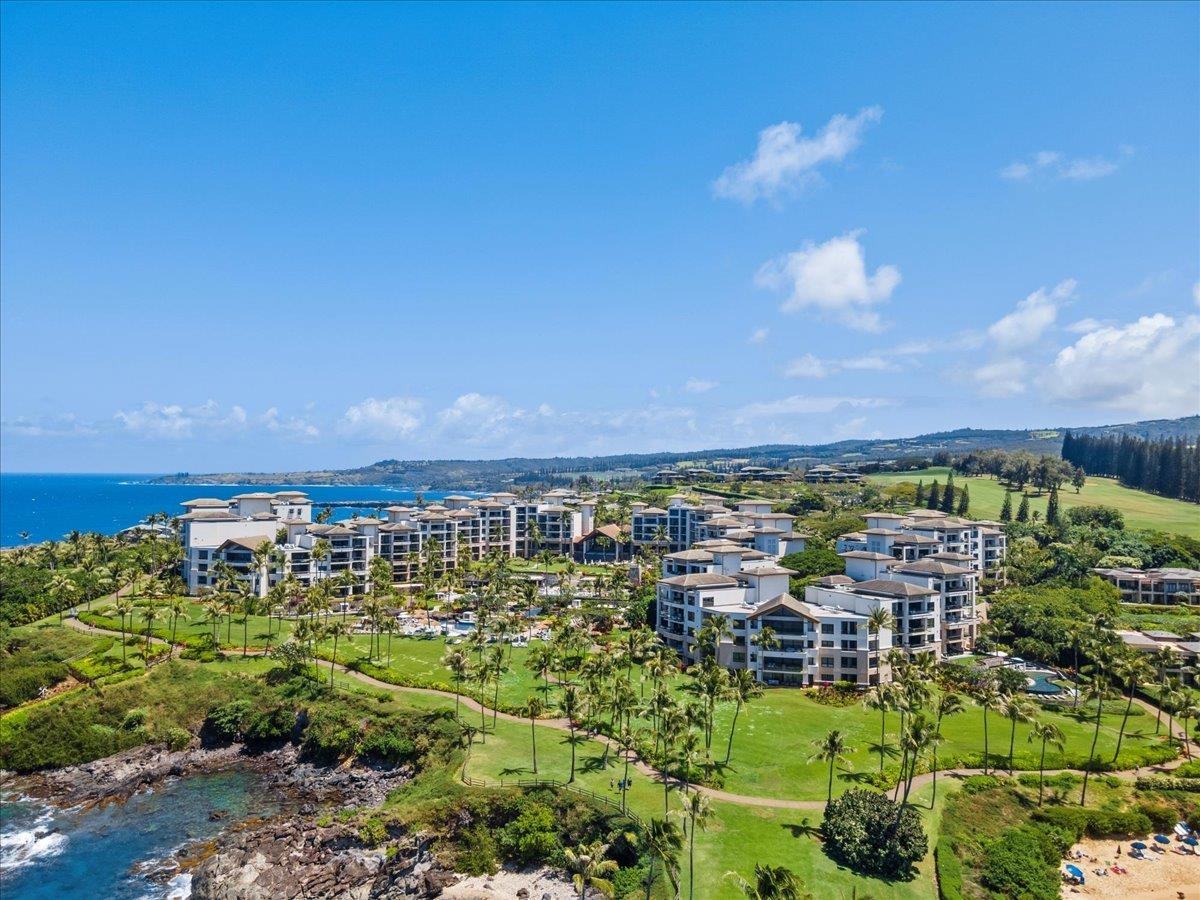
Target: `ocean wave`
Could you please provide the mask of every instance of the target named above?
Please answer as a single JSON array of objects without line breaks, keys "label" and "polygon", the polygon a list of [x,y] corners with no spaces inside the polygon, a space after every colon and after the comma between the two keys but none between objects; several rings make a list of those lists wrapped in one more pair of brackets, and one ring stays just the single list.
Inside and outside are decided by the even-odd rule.
[{"label": "ocean wave", "polygon": [[68,841],[68,837],[51,825],[53,818],[50,812],[45,812],[36,819],[29,828],[6,834],[0,834],[0,869],[9,872],[34,864],[40,859],[57,855],[63,852]]}]

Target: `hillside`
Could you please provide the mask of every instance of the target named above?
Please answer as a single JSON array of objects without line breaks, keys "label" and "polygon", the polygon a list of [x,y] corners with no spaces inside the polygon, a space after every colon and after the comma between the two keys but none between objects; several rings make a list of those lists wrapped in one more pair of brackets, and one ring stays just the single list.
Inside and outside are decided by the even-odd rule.
[{"label": "hillside", "polygon": [[[490,460],[409,460],[387,459],[353,469],[257,473],[235,472],[202,474],[180,473],[155,479],[159,483],[192,484],[316,484],[387,485],[416,490],[429,489],[490,490],[532,482],[561,483],[583,474],[598,478],[631,478],[650,474],[657,469],[681,463],[708,465],[727,463],[764,465],[773,467],[820,462],[846,463],[914,457],[932,457],[940,452],[959,453],[977,449],[1025,450],[1035,454],[1060,454],[1063,428],[1019,430],[960,429],[902,438],[842,441],[815,445],[765,445],[695,451],[624,454],[593,457],[513,458]],[[1070,429],[1077,434],[1130,434],[1147,438],[1200,434],[1200,415],[1183,418]]]},{"label": "hillside", "polygon": [[[1105,505],[1117,508],[1124,514],[1127,526],[1131,528],[1160,530],[1200,538],[1200,506],[1189,502],[1162,497],[1125,487],[1110,478],[1088,477],[1082,490],[1077,494],[1068,484],[1060,490],[1060,503],[1063,510],[1080,505]],[[977,517],[994,519],[999,515],[1005,491],[1004,486],[991,477],[959,478],[955,479],[958,487],[967,487],[970,495],[970,515]],[[934,467],[915,471],[880,473],[869,477],[871,481],[883,484],[923,481],[927,489],[935,479],[944,485],[949,471],[947,467]],[[1045,494],[1030,494],[1030,509],[1045,515],[1047,498]],[[1021,496],[1014,494],[1014,505],[1019,502]]]}]

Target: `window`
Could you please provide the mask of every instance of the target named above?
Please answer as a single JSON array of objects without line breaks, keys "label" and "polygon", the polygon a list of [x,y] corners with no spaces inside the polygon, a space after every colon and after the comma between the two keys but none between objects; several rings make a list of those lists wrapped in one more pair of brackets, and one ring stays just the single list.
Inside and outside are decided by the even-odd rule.
[{"label": "window", "polygon": [[843,656],[841,659],[841,667],[844,669],[857,669],[857,658],[853,656]]},{"label": "window", "polygon": [[841,625],[841,635],[857,635],[857,627],[856,623],[850,622],[843,622]]},{"label": "window", "polygon": [[831,623],[821,624],[821,634],[834,634],[834,625]]},{"label": "window", "polygon": [[821,668],[834,668],[834,659],[831,657],[822,657],[820,662]]},{"label": "window", "polygon": [[745,653],[734,652],[731,657],[733,662],[738,663],[745,663]]}]

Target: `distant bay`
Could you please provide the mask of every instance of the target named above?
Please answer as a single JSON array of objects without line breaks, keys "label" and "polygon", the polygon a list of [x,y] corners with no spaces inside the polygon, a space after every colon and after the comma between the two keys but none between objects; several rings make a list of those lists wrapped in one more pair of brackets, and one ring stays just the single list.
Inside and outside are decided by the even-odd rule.
[{"label": "distant bay", "polygon": [[[20,532],[29,532],[28,543],[59,539],[73,530],[112,534],[142,520],[149,514],[162,511],[175,515],[183,512],[180,505],[183,501],[198,497],[228,498],[236,494],[251,491],[304,490],[318,507],[322,502],[363,500],[368,501],[383,500],[398,503],[414,500],[416,493],[392,487],[361,485],[186,485],[150,484],[153,474],[38,474],[4,473],[0,475],[0,546],[11,547],[23,543]],[[335,508],[334,518],[346,518],[359,511],[351,508]],[[429,491],[421,493],[428,499],[440,499],[448,492]]]}]

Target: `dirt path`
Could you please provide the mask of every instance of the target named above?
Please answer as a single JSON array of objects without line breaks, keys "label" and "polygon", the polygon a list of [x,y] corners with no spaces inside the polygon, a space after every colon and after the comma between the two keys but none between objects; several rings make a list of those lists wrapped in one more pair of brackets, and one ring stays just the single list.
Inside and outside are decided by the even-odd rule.
[{"label": "dirt path", "polygon": [[[820,811],[826,806],[825,801],[772,798],[737,794],[693,784],[693,789],[716,801],[749,807]],[[367,686],[385,691],[431,696],[454,700],[455,693],[429,688],[395,685],[350,668],[340,663],[333,663],[335,670]],[[530,721],[526,718],[495,710],[466,695],[459,695],[458,703],[475,713],[486,714],[503,721],[525,725]],[[1144,769],[1097,773],[1097,777],[1115,776],[1131,781],[1142,774],[1163,774],[1171,771],[1188,760],[1181,756],[1173,761]],[[670,777],[638,758],[632,764],[637,772],[660,783]],[[99,628],[71,618],[65,620],[70,626],[87,633],[119,636],[120,632]],[[942,770],[937,773],[940,779],[959,779],[985,773],[982,769],[964,769]],[[537,726],[568,733],[572,730],[565,718],[537,719]],[[576,727],[576,734],[585,735],[619,753],[614,741],[602,734],[591,735]],[[916,790],[932,783],[934,773],[924,773],[913,778],[912,789]],[[1134,702],[1141,704],[1150,714],[1157,714],[1157,708],[1137,697]],[[1055,769],[1044,772],[1047,777],[1065,772],[1083,774],[1080,770]],[[993,774],[1006,774],[1006,769],[994,767],[988,771]],[[251,650],[248,655],[263,655],[263,650]],[[1183,736],[1182,730],[1177,727],[1173,730],[1176,736]],[[152,637],[153,642],[166,644],[161,638]],[[177,645],[172,650],[172,657],[180,649]],[[317,664],[330,665],[329,661],[323,660]]]}]

